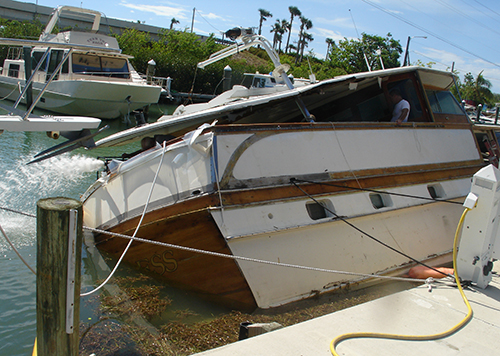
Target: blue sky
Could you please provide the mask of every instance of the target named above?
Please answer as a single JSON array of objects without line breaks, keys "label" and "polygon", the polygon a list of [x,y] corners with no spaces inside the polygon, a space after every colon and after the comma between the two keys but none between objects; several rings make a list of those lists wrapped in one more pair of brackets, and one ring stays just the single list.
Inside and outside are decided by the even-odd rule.
[{"label": "blue sky", "polygon": [[[500,93],[500,19],[500,1],[496,0],[309,0],[305,1],[287,0],[260,1],[190,0],[179,1],[175,0],[86,0],[82,1],[66,0],[33,0],[28,2],[51,7],[62,5],[72,5],[100,11],[108,17],[134,21],[144,21],[146,24],[168,28],[173,17],[181,22],[173,27],[178,30],[191,29],[193,7],[195,10],[194,33],[205,34],[223,32],[235,26],[250,27],[257,27],[259,23],[259,9],[264,9],[272,13],[273,17],[264,22],[262,33],[272,42],[271,26],[279,19],[290,19],[289,6],[297,6],[304,16],[312,21],[313,26],[309,31],[315,39],[309,45],[308,50],[312,50],[318,57],[324,57],[326,50],[325,38],[331,38],[337,41],[345,38],[354,39],[363,33],[382,36],[391,33],[395,39],[399,40],[404,50],[410,35],[410,58],[412,62],[419,60],[425,63],[434,62],[433,68],[449,70],[454,62],[454,68],[459,71],[461,80],[468,71],[475,76],[483,70],[483,76],[491,82],[493,92]],[[299,21],[295,17],[291,41],[297,39]]]}]

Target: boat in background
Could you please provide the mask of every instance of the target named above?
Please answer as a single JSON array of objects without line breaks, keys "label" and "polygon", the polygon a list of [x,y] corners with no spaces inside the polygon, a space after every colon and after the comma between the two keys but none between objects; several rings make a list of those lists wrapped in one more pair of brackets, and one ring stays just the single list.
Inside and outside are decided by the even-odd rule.
[{"label": "boat in background", "polygon": [[[38,108],[62,114],[88,116],[104,119],[112,119],[125,116],[137,109],[158,102],[162,87],[150,84],[138,74],[129,61],[132,57],[121,53],[117,40],[112,37],[98,33],[101,16],[100,12],[69,6],[59,6],[53,13],[38,41],[8,41],[4,38],[2,43],[18,46],[28,45],[33,47],[27,63],[21,47],[10,48],[8,58],[5,59],[0,75],[0,96],[14,101],[29,78],[33,75],[32,94],[37,95],[47,84],[47,89],[37,104]],[[74,30],[51,34],[61,14],[93,19],[91,32],[82,32]],[[81,46],[88,46],[84,50]]]},{"label": "boat in background", "polygon": [[[97,142],[97,148],[118,145],[147,137],[155,138],[156,144],[126,161],[111,160],[102,176],[82,195],[85,226],[131,236],[142,220],[137,236],[152,242],[133,242],[122,260],[170,284],[195,292],[206,298],[240,309],[270,308],[344,288],[359,288],[379,281],[372,274],[395,275],[405,273],[417,263],[440,265],[451,262],[454,233],[462,211],[461,203],[469,191],[472,175],[489,162],[486,145],[477,142],[485,137],[499,147],[493,129],[483,126],[478,132],[449,90],[454,83],[453,73],[420,67],[403,67],[347,75],[279,92],[236,100],[114,134]],[[390,123],[392,108],[389,92],[396,87],[412,106],[408,123]],[[116,257],[122,254],[129,240],[102,233],[95,233],[96,247]],[[144,213],[148,191],[154,192]],[[234,258],[223,258],[209,253],[218,253]],[[165,135],[176,137],[166,143]]]}]

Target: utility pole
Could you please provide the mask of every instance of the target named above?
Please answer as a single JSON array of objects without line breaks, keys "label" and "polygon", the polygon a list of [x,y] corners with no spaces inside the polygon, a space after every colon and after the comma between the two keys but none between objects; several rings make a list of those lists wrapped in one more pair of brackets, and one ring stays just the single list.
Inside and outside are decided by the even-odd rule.
[{"label": "utility pole", "polygon": [[191,28],[191,33],[193,33],[194,21],[195,17],[195,13],[196,9],[194,7],[193,9],[192,21]]}]

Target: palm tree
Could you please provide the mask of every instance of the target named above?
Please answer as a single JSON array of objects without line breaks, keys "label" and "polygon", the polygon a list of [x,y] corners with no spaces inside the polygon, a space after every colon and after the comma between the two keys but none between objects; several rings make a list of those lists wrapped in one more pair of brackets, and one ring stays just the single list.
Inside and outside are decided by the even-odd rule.
[{"label": "palm tree", "polygon": [[290,30],[290,25],[288,21],[283,19],[282,21],[281,19],[281,29],[280,34],[278,51],[281,52],[282,39],[284,34]]},{"label": "palm tree", "polygon": [[279,43],[282,30],[281,23],[279,19],[277,19],[276,22],[272,27],[270,31],[272,33],[274,33],[273,40],[273,48],[276,49],[278,43]]},{"label": "palm tree", "polygon": [[302,35],[302,38],[300,47],[300,51],[299,64],[302,60],[305,47],[308,47],[308,43],[314,40],[313,36],[310,34],[304,31]]},{"label": "palm tree", "polygon": [[273,15],[268,11],[264,9],[259,9],[260,16],[259,29],[258,34],[261,35],[261,30],[263,22],[263,21],[267,20],[267,17],[272,17]]},{"label": "palm tree", "polygon": [[[308,30],[313,27],[312,21],[308,19],[303,16],[300,16],[301,24],[299,32],[299,37],[297,51],[296,60],[296,64],[301,61],[303,52],[304,50],[305,43],[304,36],[305,32],[304,28]],[[300,56],[299,54],[300,51]]]},{"label": "palm tree", "polygon": [[477,98],[480,98],[482,103],[488,102],[490,98],[491,100],[492,94],[492,93],[490,89],[492,85],[490,81],[484,78],[482,70],[478,75],[475,81],[475,90]]},{"label": "palm tree", "polygon": [[297,7],[293,6],[289,6],[289,8],[288,8],[291,15],[291,19],[289,25],[289,32],[287,42],[285,49],[285,53],[288,53],[289,47],[290,38],[292,30],[292,26],[294,17],[299,17],[301,16],[301,12]]},{"label": "palm tree", "polygon": [[173,18],[171,19],[170,30],[174,29],[173,28],[174,24],[178,24],[180,23],[177,19]]},{"label": "palm tree", "polygon": [[325,42],[327,43],[327,49],[325,59],[329,59],[330,53],[330,51],[333,46],[335,46],[335,41],[331,38],[326,38]]}]

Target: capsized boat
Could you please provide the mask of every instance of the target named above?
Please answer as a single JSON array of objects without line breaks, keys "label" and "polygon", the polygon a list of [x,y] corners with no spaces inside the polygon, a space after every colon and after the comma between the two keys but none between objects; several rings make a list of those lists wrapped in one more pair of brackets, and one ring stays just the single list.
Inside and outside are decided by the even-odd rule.
[{"label": "capsized boat", "polygon": [[[2,39],[1,43],[16,46],[9,49],[9,55],[5,60],[0,73],[0,97],[15,101],[21,89],[25,86],[26,80],[33,76],[33,95],[37,95],[46,84],[48,88],[38,103],[36,107],[53,112],[70,115],[90,116],[105,119],[111,119],[126,115],[134,110],[139,109],[152,103],[157,103],[161,92],[161,86],[151,85],[137,73],[129,61],[132,57],[121,53],[117,40],[112,37],[98,33],[100,25],[101,14],[96,11],[68,6],[59,6],[53,13],[38,41],[17,41]],[[74,30],[51,34],[59,18],[63,13],[70,16],[93,19],[91,32],[82,32]],[[23,54],[23,45],[32,46],[31,54]]]},{"label": "capsized boat", "polygon": [[[498,147],[494,133],[486,127],[476,132],[463,109],[448,90],[453,84],[453,73],[420,67],[403,67],[343,76],[276,93],[234,101],[223,106],[209,108],[116,134],[97,142],[98,147],[110,146],[148,137],[156,139],[157,144],[126,161],[114,160],[82,197],[85,226],[131,236],[137,227],[158,170],[156,183],[137,236],[155,243],[133,242],[124,261],[167,282],[232,307],[241,309],[270,308],[342,288],[362,287],[375,281],[371,274],[395,275],[406,272],[417,261],[438,265],[450,262],[454,232],[463,209],[461,203],[469,191],[471,176],[488,162],[486,145],[477,142],[486,140]],[[409,121],[399,125],[390,122],[392,108],[388,92],[397,87],[411,106]],[[119,257],[128,243],[127,239],[96,232],[95,239],[98,248]],[[173,245],[224,254],[234,259],[175,248]],[[178,136],[164,143],[165,135]],[[309,268],[290,268],[290,264]],[[330,271],[349,271],[350,275]]]}]

